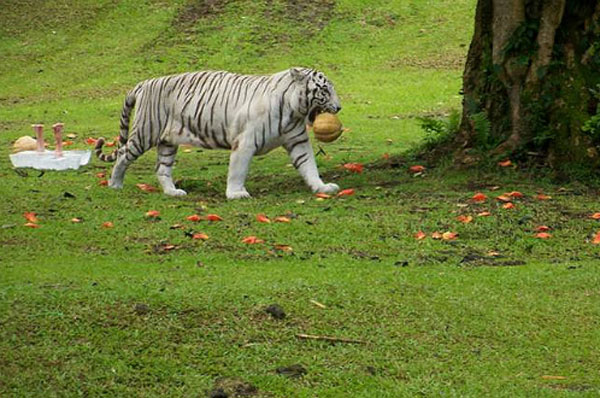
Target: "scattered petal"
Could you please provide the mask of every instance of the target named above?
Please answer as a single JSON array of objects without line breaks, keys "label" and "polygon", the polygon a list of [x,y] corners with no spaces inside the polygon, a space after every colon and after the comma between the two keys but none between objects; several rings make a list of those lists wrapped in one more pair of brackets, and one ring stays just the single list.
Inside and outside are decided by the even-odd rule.
[{"label": "scattered petal", "polygon": [[242,243],[251,244],[257,244],[264,243],[264,240],[260,239],[255,236],[249,236],[242,239]]},{"label": "scattered petal", "polygon": [[552,235],[546,232],[540,232],[535,235],[535,238],[542,239],[548,239],[552,237]]},{"label": "scattered petal", "polygon": [[363,172],[363,165],[359,163],[347,163],[343,165],[344,168],[351,172],[358,173],[360,173],[359,174]]},{"label": "scattered petal", "polygon": [[451,240],[455,240],[458,236],[458,233],[450,232],[449,231],[442,234],[442,239],[447,241]]},{"label": "scattered petal", "polygon": [[100,186],[108,186],[109,183],[108,180],[100,180],[99,183]]},{"label": "scattered petal", "polygon": [[271,223],[271,220],[264,214],[261,213],[256,215],[256,219],[258,222],[265,223]]},{"label": "scattered petal", "polygon": [[324,193],[317,193],[314,195],[318,198],[323,199],[327,199],[331,198],[331,195]]},{"label": "scattered petal", "polygon": [[504,202],[508,202],[512,201],[511,197],[507,195],[501,195],[497,197],[496,196],[496,200],[498,200]]},{"label": "scattered petal", "polygon": [[478,213],[477,216],[480,217],[487,217],[491,216],[491,213],[487,211],[485,211]]},{"label": "scattered petal", "polygon": [[512,192],[505,194],[513,198],[521,198],[525,196],[520,192],[518,191],[513,191]]},{"label": "scattered petal", "polygon": [[426,168],[425,166],[419,165],[414,165],[409,168],[409,169],[412,173],[416,173],[423,172]]},{"label": "scattered petal", "polygon": [[506,160],[497,163],[501,167],[508,167],[512,166],[512,163],[510,159],[506,159]]},{"label": "scattered petal", "polygon": [[536,196],[536,199],[541,201],[548,200],[552,199],[552,197],[541,193]]},{"label": "scattered petal", "polygon": [[115,141],[109,141],[105,143],[105,146],[108,147],[114,147],[115,145]]},{"label": "scattered petal", "polygon": [[443,235],[440,232],[436,231],[437,232],[433,232],[431,236],[433,240],[434,239],[437,240],[442,239]]},{"label": "scattered petal", "polygon": [[186,218],[188,221],[197,222],[201,220],[201,217],[199,215],[195,214],[187,217]]},{"label": "scattered petal", "polygon": [[114,226],[114,224],[112,222],[108,221],[106,222],[105,222],[101,225],[103,229],[104,228],[113,228]]},{"label": "scattered petal", "polygon": [[74,144],[75,143],[71,140],[67,140],[63,142],[63,146],[70,146]]},{"label": "scattered petal", "polygon": [[550,230],[551,228],[545,225],[541,225],[535,228],[537,229],[534,229],[538,232],[546,232]]},{"label": "scattered petal", "polygon": [[219,216],[215,214],[209,214],[205,216],[204,219],[210,221],[223,221],[223,219]]},{"label": "scattered petal", "polygon": [[592,242],[592,244],[600,244],[600,231],[598,231],[594,236]]},{"label": "scattered petal", "polygon": [[166,244],[164,245],[163,245],[162,249],[165,251],[170,251],[175,249],[178,247],[175,245],[170,244]]},{"label": "scattered petal", "polygon": [[593,214],[589,217],[595,220],[600,220],[600,212],[597,212]]},{"label": "scattered petal", "polygon": [[385,152],[387,153],[385,153],[382,155],[382,159],[387,160],[389,160],[390,156],[389,153]]},{"label": "scattered petal", "polygon": [[285,223],[289,223],[291,222],[290,218],[283,216],[277,216],[279,217],[275,217],[274,220],[276,222]]},{"label": "scattered petal", "polygon": [[414,236],[415,239],[417,240],[421,240],[425,239],[427,235],[422,231],[418,231]]},{"label": "scattered petal", "polygon": [[75,217],[76,218],[72,218],[70,221],[73,223],[81,223],[82,221],[82,219]]},{"label": "scattered petal", "polygon": [[143,183],[139,183],[135,185],[141,190],[145,192],[157,192],[158,190],[159,189],[151,185]]},{"label": "scattered petal", "polygon": [[515,205],[511,202],[507,202],[509,203],[505,203],[502,207],[505,209],[514,209],[515,207]]},{"label": "scattered petal", "polygon": [[471,222],[473,219],[473,217],[469,215],[461,215],[457,217],[457,220],[461,222],[466,224]]},{"label": "scattered petal", "polygon": [[474,194],[472,198],[475,202],[483,202],[487,200],[487,196],[484,194],[480,192],[478,192]]},{"label": "scattered petal", "polygon": [[159,211],[154,210],[150,210],[146,212],[146,217],[151,218],[155,218],[159,217],[160,214]]},{"label": "scattered petal", "polygon": [[38,221],[38,219],[35,212],[26,212],[22,214],[26,220],[31,223],[37,223]]},{"label": "scattered petal", "polygon": [[277,250],[287,252],[293,252],[293,250],[291,246],[282,244],[276,244],[275,246],[274,244],[274,249]]},{"label": "scattered petal", "polygon": [[338,197],[345,196],[350,196],[354,194],[355,192],[355,190],[353,189],[345,189],[341,191],[337,194]]},{"label": "scattered petal", "polygon": [[86,139],[86,143],[89,145],[95,145],[97,143],[97,139],[90,137]]},{"label": "scattered petal", "polygon": [[34,228],[39,228],[40,226],[41,225],[31,222],[29,222],[24,224],[25,227]]},{"label": "scattered petal", "polygon": [[192,235],[192,239],[197,240],[208,240],[209,238],[207,234],[203,233],[195,233]]},{"label": "scattered petal", "polygon": [[96,177],[102,179],[104,179],[106,176],[106,172],[102,171],[104,172],[100,172],[96,173]]}]

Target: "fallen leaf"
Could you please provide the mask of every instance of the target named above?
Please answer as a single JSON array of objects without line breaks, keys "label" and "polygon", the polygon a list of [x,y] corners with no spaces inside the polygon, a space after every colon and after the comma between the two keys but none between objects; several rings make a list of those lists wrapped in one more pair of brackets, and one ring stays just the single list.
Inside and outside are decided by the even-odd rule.
[{"label": "fallen leaf", "polygon": [[291,222],[290,218],[283,216],[278,216],[274,218],[274,221],[277,222],[285,223],[289,223]]},{"label": "fallen leaf", "polygon": [[469,215],[459,215],[457,218],[457,220],[461,222],[466,224],[471,222],[473,219],[473,217]]},{"label": "fallen leaf", "polygon": [[597,212],[593,214],[589,217],[596,220],[600,220],[600,212]]},{"label": "fallen leaf", "polygon": [[382,155],[382,159],[387,160],[389,160],[390,156],[389,153],[385,153]]},{"label": "fallen leaf", "polygon": [[24,224],[25,227],[34,228],[38,228],[41,226],[37,224],[32,222],[29,222]]},{"label": "fallen leaf", "polygon": [[86,143],[89,145],[95,145],[97,143],[97,139],[90,137],[86,139]]},{"label": "fallen leaf", "polygon": [[515,207],[515,205],[511,202],[507,202],[509,203],[505,203],[502,207],[505,209],[514,209]]},{"label": "fallen leaf", "polygon": [[314,195],[318,198],[323,199],[327,199],[331,198],[331,195],[324,193],[317,193]]},{"label": "fallen leaf", "polygon": [[512,192],[505,194],[513,198],[521,198],[525,196],[520,192],[518,191],[513,191]]},{"label": "fallen leaf", "polygon": [[360,173],[359,174],[363,172],[363,165],[359,163],[347,163],[343,165],[344,168],[351,172],[358,173]]},{"label": "fallen leaf", "polygon": [[542,200],[540,201],[548,200],[552,199],[552,197],[541,193],[536,196],[537,201],[538,200]]},{"label": "fallen leaf", "polygon": [[157,192],[158,190],[159,189],[151,185],[143,183],[139,183],[135,185],[141,190],[145,192]]},{"label": "fallen leaf", "polygon": [[427,235],[422,231],[417,231],[419,232],[415,233],[414,238],[417,240],[421,240],[425,239]]},{"label": "fallen leaf", "polygon": [[276,244],[275,246],[274,244],[274,249],[277,250],[287,252],[293,252],[293,250],[291,246],[282,244]]},{"label": "fallen leaf", "polygon": [[192,235],[192,239],[199,240],[208,240],[209,238],[207,234],[203,233],[195,233]]},{"label": "fallen leaf", "polygon": [[537,229],[534,229],[538,232],[546,232],[550,230],[551,228],[545,225],[541,225],[535,228]]},{"label": "fallen leaf", "polygon": [[409,168],[409,169],[412,173],[416,173],[423,172],[426,168],[425,166],[419,165],[414,165]]},{"label": "fallen leaf", "polygon": [[480,217],[486,217],[491,216],[491,213],[487,211],[485,211],[478,213],[477,216]]},{"label": "fallen leaf", "polygon": [[472,198],[475,202],[483,202],[487,200],[487,196],[484,194],[480,192],[478,192],[474,194]]},{"label": "fallen leaf", "polygon": [[487,252],[487,256],[490,257],[496,257],[500,256],[500,252],[493,250],[491,250]]},{"label": "fallen leaf", "polygon": [[166,245],[162,245],[164,246],[162,247],[164,251],[170,251],[176,249],[177,246],[176,245],[168,244],[164,244]]},{"label": "fallen leaf", "polygon": [[81,223],[82,221],[82,219],[78,218],[74,217],[76,218],[72,218],[71,221],[73,223]]},{"label": "fallen leaf", "polygon": [[170,225],[169,229],[185,229],[185,226],[181,224],[175,224],[171,226]]},{"label": "fallen leaf", "polygon": [[256,219],[258,222],[265,223],[271,223],[271,220],[264,214],[261,213],[256,215]]},{"label": "fallen leaf", "polygon": [[31,223],[37,223],[38,221],[38,219],[35,212],[26,212],[22,214],[26,220]]},{"label": "fallen leaf", "polygon": [[63,146],[70,146],[74,144],[74,142],[70,140],[65,141],[63,142]]},{"label": "fallen leaf", "polygon": [[97,174],[96,172],[96,177],[102,179],[104,179],[106,176],[106,172],[98,172]]},{"label": "fallen leaf", "polygon": [[99,183],[100,186],[108,186],[109,183],[108,180],[100,180]]},{"label": "fallen leaf", "polygon": [[496,197],[496,201],[497,200],[504,202],[510,202],[512,200],[509,196],[505,194],[506,195],[501,195]]},{"label": "fallen leaf", "polygon": [[433,240],[434,239],[437,240],[442,239],[443,235],[440,232],[436,231],[437,232],[433,232],[431,236]]},{"label": "fallen leaf", "polygon": [[160,214],[159,211],[154,210],[150,210],[145,213],[146,217],[151,218],[155,218],[159,217]]},{"label": "fallen leaf", "polygon": [[114,147],[115,145],[115,141],[109,141],[105,143],[105,146],[108,147]]},{"label": "fallen leaf", "polygon": [[552,237],[552,235],[546,232],[540,232],[536,234],[535,237],[541,239],[548,239]]},{"label": "fallen leaf", "polygon": [[510,159],[505,160],[497,163],[501,167],[507,167],[512,166],[512,163]]},{"label": "fallen leaf", "polygon": [[600,231],[596,233],[593,238],[592,243],[593,244],[600,244]]},{"label": "fallen leaf", "polygon": [[187,217],[186,218],[188,221],[197,222],[201,220],[201,217],[199,215],[195,214]]},{"label": "fallen leaf", "polygon": [[353,189],[345,189],[341,191],[337,194],[338,197],[345,196],[350,196],[354,194],[355,192],[355,190]]},{"label": "fallen leaf", "polygon": [[113,228],[114,226],[114,224],[112,222],[108,221],[106,222],[105,222],[101,225],[103,229],[104,228]]},{"label": "fallen leaf", "polygon": [[242,239],[242,243],[251,244],[257,244],[264,243],[264,240],[260,239],[255,236],[249,236]]},{"label": "fallen leaf", "polygon": [[563,376],[549,375],[544,375],[540,378],[547,380],[563,380],[567,379],[567,378]]},{"label": "fallen leaf", "polygon": [[207,214],[204,218],[205,220],[212,221],[223,221],[223,219],[219,216],[215,214]]},{"label": "fallen leaf", "polygon": [[442,234],[442,239],[447,241],[451,240],[455,240],[458,236],[458,233],[450,232],[446,232]]}]

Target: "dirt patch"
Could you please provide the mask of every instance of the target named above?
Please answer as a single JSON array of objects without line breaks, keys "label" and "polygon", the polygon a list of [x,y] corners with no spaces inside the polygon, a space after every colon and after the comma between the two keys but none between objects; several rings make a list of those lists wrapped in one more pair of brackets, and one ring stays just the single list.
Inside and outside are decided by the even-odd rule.
[{"label": "dirt patch", "polygon": [[229,397],[233,398],[252,397],[258,396],[259,392],[258,388],[251,384],[238,379],[231,379],[223,378],[216,380],[212,392],[208,395],[213,397]]},{"label": "dirt patch", "polygon": [[194,0],[187,3],[173,21],[173,25],[180,30],[187,30],[194,26],[197,21],[204,18],[214,18],[221,14],[228,2],[227,0]]}]

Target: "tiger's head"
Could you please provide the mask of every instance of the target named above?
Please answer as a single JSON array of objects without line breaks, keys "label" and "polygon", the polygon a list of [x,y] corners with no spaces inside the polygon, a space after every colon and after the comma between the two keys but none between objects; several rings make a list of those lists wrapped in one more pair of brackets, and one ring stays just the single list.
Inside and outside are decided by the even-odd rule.
[{"label": "tiger's head", "polygon": [[312,124],[315,118],[318,113],[327,112],[334,114],[338,113],[342,109],[340,100],[330,80],[321,72],[313,69],[297,68],[291,68],[290,73],[293,79],[300,84],[301,89],[299,90],[301,94],[300,103],[302,110],[308,117],[310,123]]}]

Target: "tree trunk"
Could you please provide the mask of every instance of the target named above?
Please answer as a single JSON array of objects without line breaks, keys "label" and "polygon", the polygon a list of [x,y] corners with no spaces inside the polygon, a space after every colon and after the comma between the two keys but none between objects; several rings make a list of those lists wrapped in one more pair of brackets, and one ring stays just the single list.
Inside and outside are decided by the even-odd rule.
[{"label": "tree trunk", "polygon": [[475,28],[463,76],[463,113],[459,133],[455,142],[461,149],[460,154],[464,155],[476,149],[499,155],[515,152],[528,153],[535,152],[546,157],[553,166],[575,163],[599,164],[596,146],[600,146],[600,115],[596,117],[600,94],[600,49],[600,0],[478,0],[475,21]]}]

